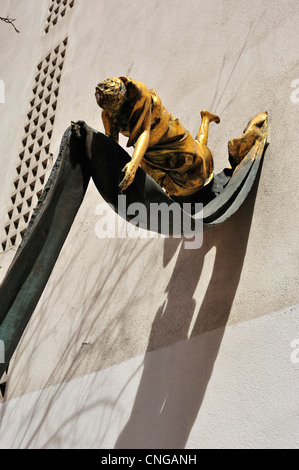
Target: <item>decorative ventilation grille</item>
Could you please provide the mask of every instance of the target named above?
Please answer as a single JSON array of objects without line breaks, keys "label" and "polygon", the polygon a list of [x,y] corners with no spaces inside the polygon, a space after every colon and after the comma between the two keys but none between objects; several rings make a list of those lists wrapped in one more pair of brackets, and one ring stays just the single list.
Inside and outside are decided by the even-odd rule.
[{"label": "decorative ventilation grille", "polygon": [[56,25],[59,20],[63,17],[64,17],[68,10],[70,10],[74,5],[74,0],[50,0],[50,4],[47,17],[47,21],[44,33],[46,34],[49,32],[50,28]]},{"label": "decorative ventilation grille", "polygon": [[46,183],[46,177],[53,163],[50,151],[50,143],[52,135],[60,83],[68,39],[67,38],[59,45],[38,64],[36,72],[32,98],[31,98],[19,154],[16,167],[16,175],[13,181],[13,188],[4,228],[4,232],[1,242],[2,251],[5,251],[20,243],[25,232],[30,218]]}]

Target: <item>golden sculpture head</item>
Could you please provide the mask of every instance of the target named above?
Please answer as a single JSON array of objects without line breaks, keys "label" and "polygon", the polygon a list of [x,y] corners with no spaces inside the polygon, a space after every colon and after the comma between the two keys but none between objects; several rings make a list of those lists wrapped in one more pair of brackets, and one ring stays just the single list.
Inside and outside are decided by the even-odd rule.
[{"label": "golden sculpture head", "polygon": [[113,114],[119,110],[122,106],[125,101],[127,96],[127,92],[124,83],[120,79],[116,77],[112,77],[105,80],[97,85],[95,95],[98,105],[102,108]]}]

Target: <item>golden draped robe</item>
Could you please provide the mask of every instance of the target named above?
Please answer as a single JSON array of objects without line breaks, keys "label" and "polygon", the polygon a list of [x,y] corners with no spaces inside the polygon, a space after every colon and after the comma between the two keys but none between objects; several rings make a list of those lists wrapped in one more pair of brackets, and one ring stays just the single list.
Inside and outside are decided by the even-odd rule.
[{"label": "golden draped robe", "polygon": [[106,134],[116,138],[119,132],[128,137],[127,147],[135,145],[138,138],[146,129],[150,132],[149,144],[140,166],[159,184],[165,189],[168,195],[180,196],[193,194],[210,182],[213,177],[213,158],[211,152],[203,152],[201,144],[197,141],[191,135],[173,115],[166,110],[155,90],[147,88],[143,83],[124,77],[119,77],[127,88],[127,98],[119,114],[112,116],[103,109],[102,116]]}]

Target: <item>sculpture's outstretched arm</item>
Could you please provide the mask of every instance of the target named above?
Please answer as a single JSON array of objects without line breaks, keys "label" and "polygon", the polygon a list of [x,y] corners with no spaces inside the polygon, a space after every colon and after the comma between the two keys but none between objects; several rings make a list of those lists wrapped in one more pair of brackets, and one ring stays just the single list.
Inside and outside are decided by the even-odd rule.
[{"label": "sculpture's outstretched arm", "polygon": [[137,140],[132,158],[130,162],[126,164],[122,171],[125,172],[125,175],[119,186],[119,190],[123,191],[132,183],[135,177],[136,172],[139,166],[148,147],[150,137],[150,133],[148,130],[144,130]]}]

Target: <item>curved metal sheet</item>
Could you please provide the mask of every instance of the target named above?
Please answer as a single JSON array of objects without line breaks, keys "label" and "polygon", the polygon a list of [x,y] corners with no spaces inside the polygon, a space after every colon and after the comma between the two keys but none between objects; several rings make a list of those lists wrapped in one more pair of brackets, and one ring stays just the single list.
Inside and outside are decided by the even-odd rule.
[{"label": "curved metal sheet", "polygon": [[[263,138],[257,142],[233,173],[228,182],[219,195],[215,196],[204,206],[202,210],[192,215],[185,213],[183,206],[184,202],[201,202],[201,191],[192,197],[175,199],[168,197],[159,185],[139,167],[133,182],[125,192],[125,197],[122,203],[118,187],[122,177],[121,170],[130,159],[127,153],[111,139],[98,132],[81,122],[81,129],[86,141],[86,155],[90,164],[90,172],[96,187],[107,203],[111,205],[117,213],[128,221],[132,219],[128,213],[128,208],[133,204],[142,204],[147,211],[138,214],[138,223],[140,227],[149,230],[153,230],[153,221],[150,215],[154,204],[165,204],[173,209],[173,216],[167,231],[167,235],[188,234],[188,226],[194,234],[195,222],[202,219],[202,229],[206,231],[222,223],[237,211],[250,191],[255,179],[267,142],[267,120],[262,127]],[[162,221],[155,225],[155,232],[164,233]],[[136,224],[136,216],[133,223]]]}]

